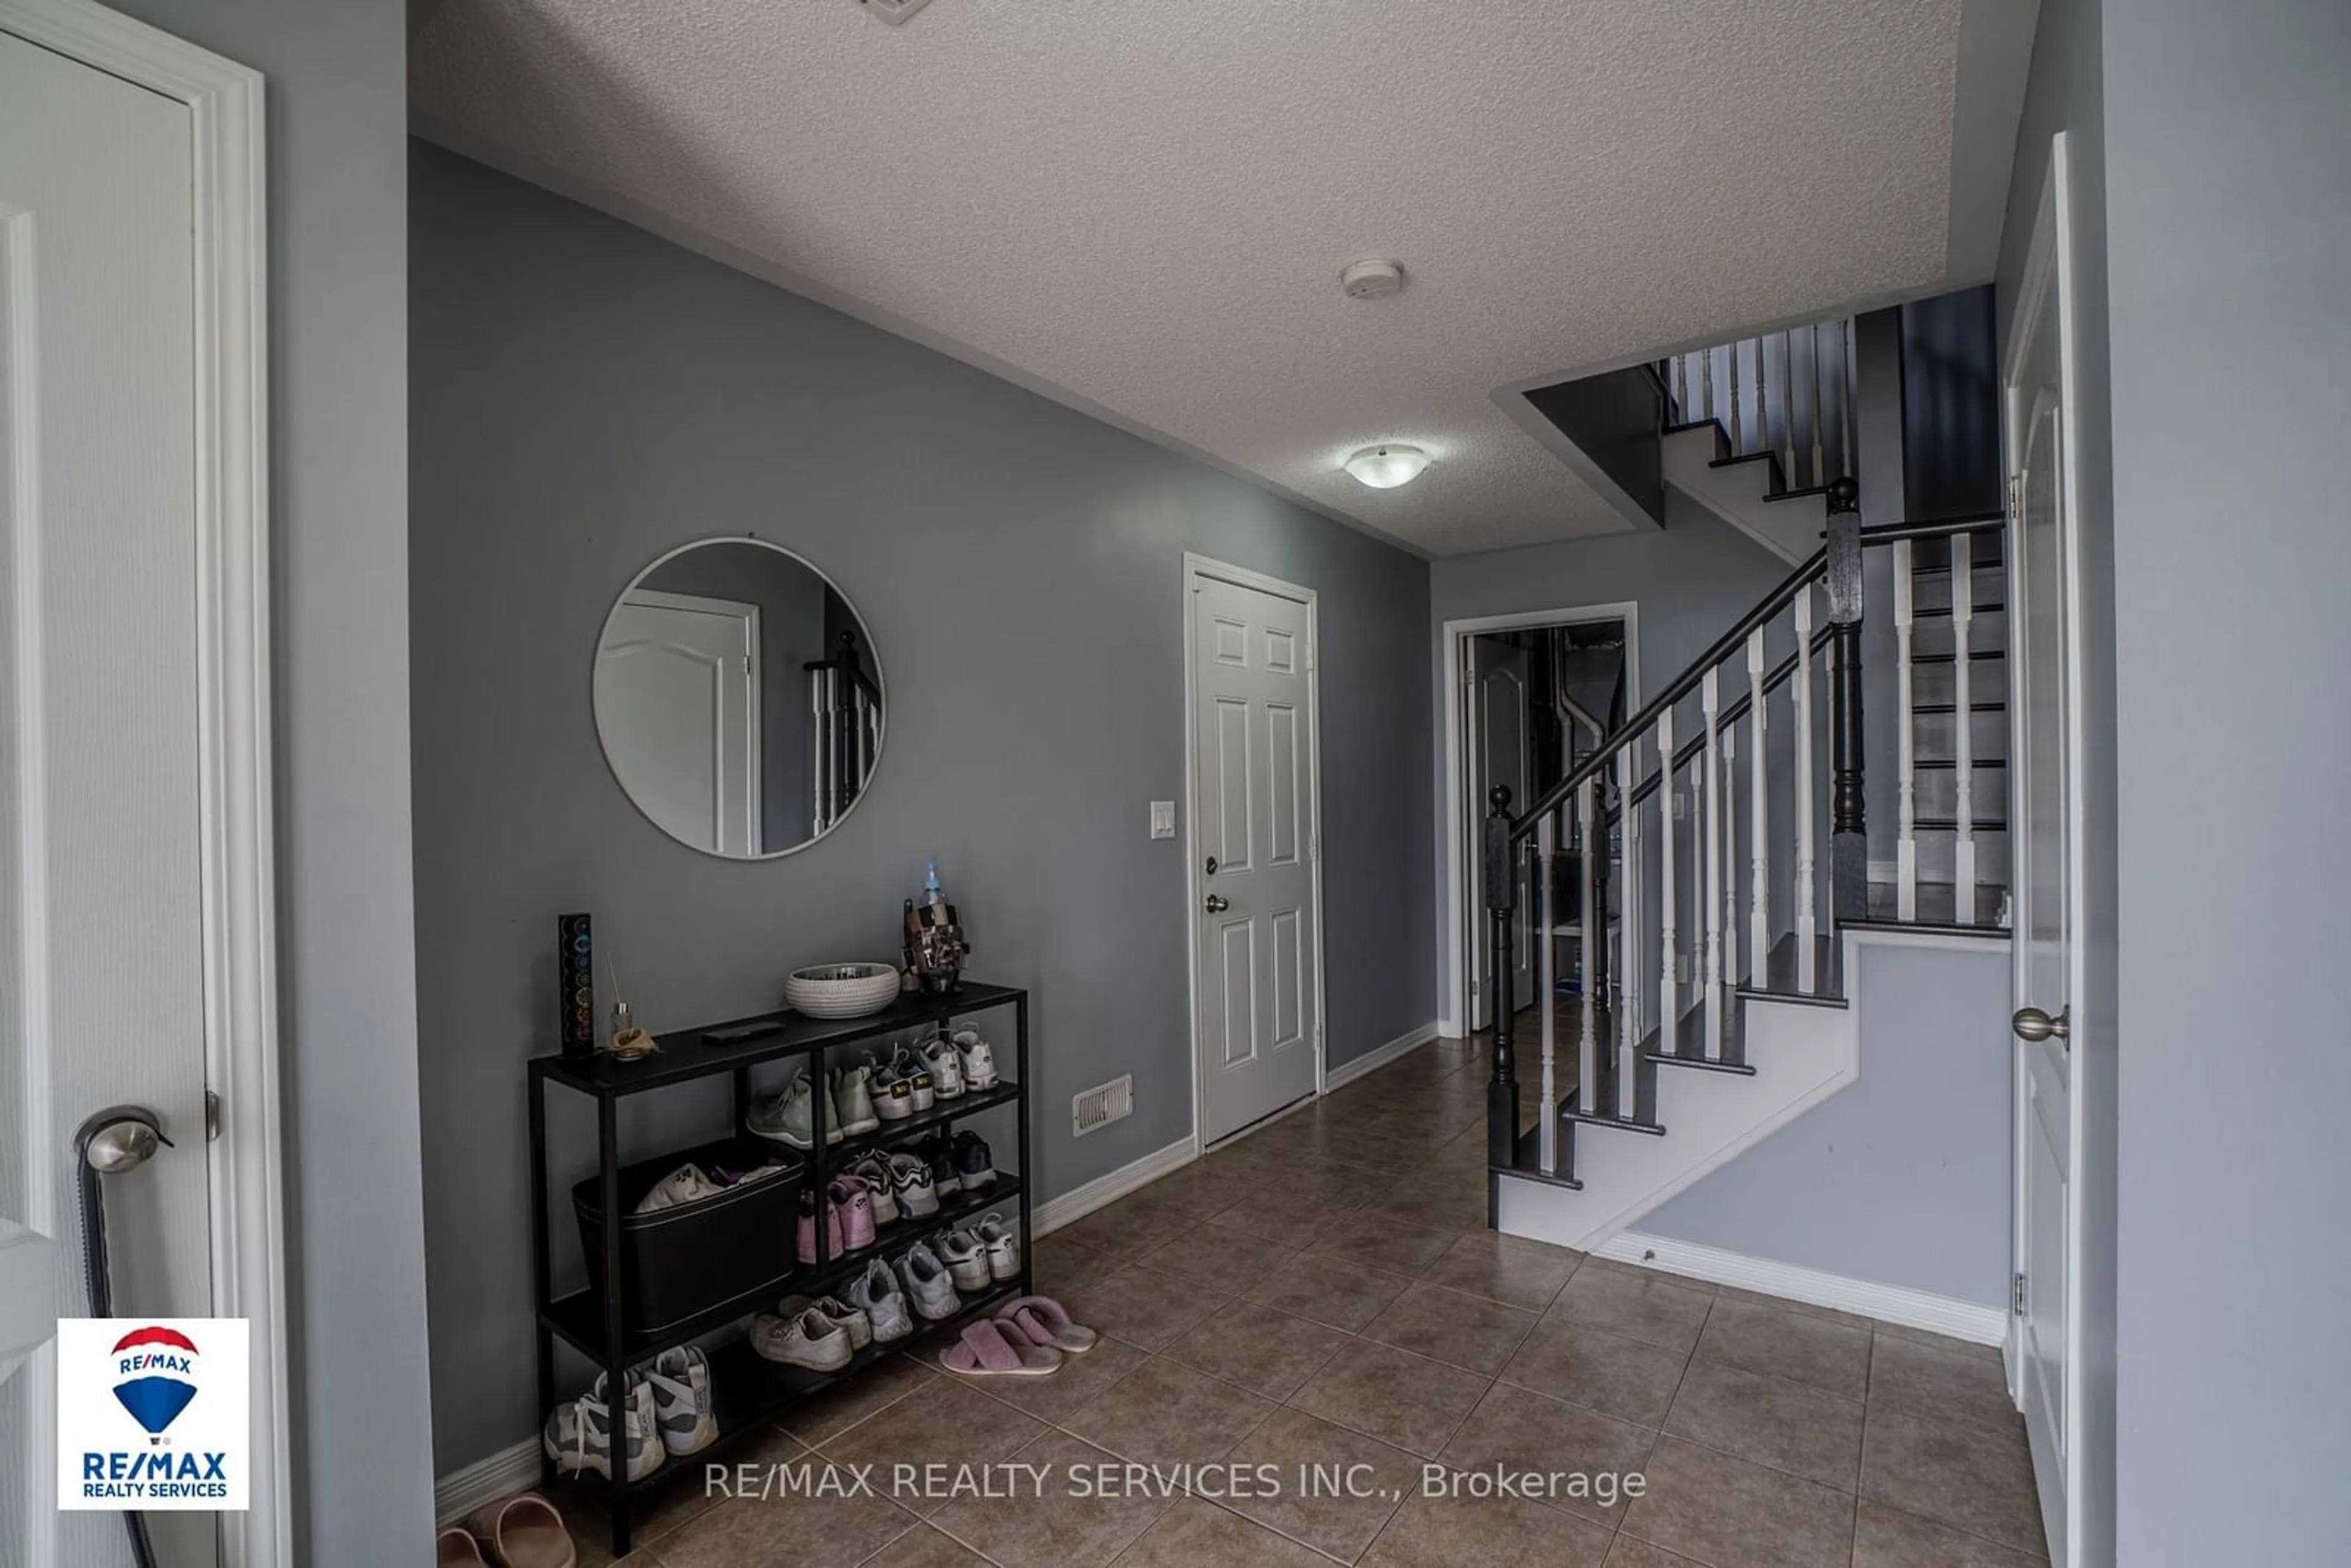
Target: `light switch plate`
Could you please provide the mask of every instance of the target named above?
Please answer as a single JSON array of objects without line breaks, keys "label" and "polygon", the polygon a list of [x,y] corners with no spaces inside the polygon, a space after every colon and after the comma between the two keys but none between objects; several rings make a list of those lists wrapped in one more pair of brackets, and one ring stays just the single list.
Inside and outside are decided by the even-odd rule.
[{"label": "light switch plate", "polygon": [[1155,800],[1150,803],[1150,835],[1153,840],[1173,839],[1176,834],[1176,802]]}]

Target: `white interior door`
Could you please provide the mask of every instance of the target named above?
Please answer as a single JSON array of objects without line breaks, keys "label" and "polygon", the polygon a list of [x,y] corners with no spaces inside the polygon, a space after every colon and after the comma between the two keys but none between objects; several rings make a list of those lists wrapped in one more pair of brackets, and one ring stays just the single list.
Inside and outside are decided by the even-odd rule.
[{"label": "white interior door", "polygon": [[1191,580],[1193,682],[1192,809],[1197,992],[1195,1011],[1201,1089],[1200,1134],[1204,1145],[1228,1135],[1315,1092],[1321,1031],[1319,888],[1311,605],[1301,599],[1202,574]]},{"label": "white interior door", "polygon": [[[204,892],[199,822],[199,570],[192,116],[187,106],[0,31],[0,642],[7,672],[0,685],[0,1215],[59,1239],[66,1260],[58,1313],[83,1315],[72,1135],[88,1115],[120,1103],[151,1108],[173,1143],[143,1168],[107,1180],[117,1314],[210,1316],[214,1218],[207,1167]],[[0,1560],[100,1568],[129,1561],[119,1517],[54,1511],[53,1351],[44,1351],[0,1391]],[[152,1515],[159,1555],[173,1568],[218,1561],[214,1516]]]},{"label": "white interior door", "polygon": [[[1526,650],[1497,636],[1470,636],[1465,665],[1469,685],[1470,744],[1464,749],[1469,764],[1468,882],[1470,897],[1468,926],[1472,1030],[1492,1026],[1491,920],[1488,913],[1484,885],[1483,824],[1489,810],[1489,793],[1496,782],[1511,789],[1513,814],[1521,814],[1532,797],[1530,715],[1530,660]],[[1511,980],[1514,1007],[1522,1009],[1534,1003],[1533,956],[1536,940],[1525,859],[1516,861],[1520,883]]]},{"label": "white interior door", "polygon": [[649,818],[681,841],[715,853],[741,856],[760,854],[760,802],[759,612],[749,603],[640,589],[616,605],[597,653],[594,705],[605,752],[628,795]]},{"label": "white interior door", "polygon": [[2015,674],[2014,786],[2013,1035],[2017,1084],[2018,1376],[2053,1563],[2067,1562],[2080,1366],[2075,1261],[2079,1255],[2078,1095],[2070,1038],[2084,989],[2076,939],[2081,883],[2075,814],[2079,716],[2074,482],[2067,419],[2074,376],[2070,343],[2073,266],[2062,141],[2036,228],[2011,349],[2005,392],[2011,470],[2012,601],[2011,663]]}]

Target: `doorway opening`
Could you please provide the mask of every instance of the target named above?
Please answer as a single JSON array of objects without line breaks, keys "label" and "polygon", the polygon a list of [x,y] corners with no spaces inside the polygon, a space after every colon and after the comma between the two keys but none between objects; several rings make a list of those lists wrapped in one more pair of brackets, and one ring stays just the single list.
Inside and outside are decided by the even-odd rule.
[{"label": "doorway opening", "polygon": [[[1515,814],[1592,753],[1639,706],[1637,608],[1629,601],[1445,622],[1446,742],[1445,924],[1440,971],[1446,977],[1440,1033],[1456,1038],[1491,1027],[1491,963],[1479,843],[1494,785],[1509,787]],[[1552,922],[1546,931],[1521,918],[1513,965],[1513,997],[1519,1009],[1534,1006],[1540,942],[1553,941],[1562,995],[1573,998],[1584,980],[1576,968],[1582,843],[1572,838],[1559,846]],[[1519,909],[1531,910],[1531,887],[1519,889]]]}]

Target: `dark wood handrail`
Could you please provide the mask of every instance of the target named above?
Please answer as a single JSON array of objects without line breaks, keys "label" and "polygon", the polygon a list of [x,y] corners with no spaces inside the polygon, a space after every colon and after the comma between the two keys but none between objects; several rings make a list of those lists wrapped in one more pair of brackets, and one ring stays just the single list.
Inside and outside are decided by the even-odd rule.
[{"label": "dark wood handrail", "polygon": [[1647,731],[1661,716],[1698,686],[1706,671],[1721,663],[1756,630],[1793,601],[1797,593],[1823,573],[1826,549],[1819,549],[1697,658],[1679,675],[1579,765],[1530,804],[1512,824],[1510,841],[1515,845],[1532,836],[1537,820],[1562,804],[1583,782],[1597,774],[1614,756]]},{"label": "dark wood handrail", "polygon": [[[1754,631],[1792,602],[1797,592],[1823,574],[1825,550],[1817,551],[1687,666],[1681,674],[1627,723],[1604,740],[1602,746],[1514,818],[1510,842],[1520,844],[1532,835],[1537,819],[1564,803],[1583,781],[1598,775],[1614,756],[1650,729],[1660,715],[1697,689],[1708,670],[1720,664],[1740,647]],[[1997,530],[2006,525],[2005,513],[1988,513],[1950,519],[1879,525],[1859,530],[1863,547]],[[1792,674],[1795,661],[1792,653],[1772,671],[1766,682],[1766,692],[1776,689]],[[1742,716],[1751,696],[1744,694],[1717,719],[1719,728]],[[1683,766],[1703,745],[1703,735],[1676,754],[1676,768]],[[1635,803],[1645,800],[1656,788],[1653,778],[1635,789]],[[1813,652],[1831,640],[1826,628],[1814,634]]]}]

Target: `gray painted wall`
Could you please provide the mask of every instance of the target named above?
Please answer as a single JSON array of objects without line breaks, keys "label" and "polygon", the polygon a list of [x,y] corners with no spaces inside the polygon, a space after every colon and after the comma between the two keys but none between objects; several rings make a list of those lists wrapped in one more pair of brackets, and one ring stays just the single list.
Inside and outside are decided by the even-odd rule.
[{"label": "gray painted wall", "polygon": [[2005,943],[1958,938],[1955,950],[1872,944],[1864,947],[1859,967],[1860,1080],[1638,1221],[1638,1230],[1877,1283],[1900,1286],[1998,1309],[2005,1299],[2011,1266],[2010,1180],[2009,950]]},{"label": "gray painted wall", "polygon": [[416,1373],[426,1358],[417,1098],[410,834],[405,355],[407,222],[403,16],[395,0],[112,0],[118,8],[265,72],[267,82],[272,546],[283,1074],[289,1121],[287,1238],[298,1563],[413,1559],[431,1541],[432,1496],[426,1391]]},{"label": "gray painted wall", "polygon": [[2139,0],[2105,8],[2103,43],[2112,405],[2116,758],[2131,787],[2116,797],[2120,928],[2117,1433],[2119,1561],[2139,1565],[2351,1562],[2351,1515],[2339,1496],[2351,1459],[2351,1348],[2342,1333],[2351,1257],[2342,1210],[2351,1175],[2341,1112],[2351,1097],[2336,936],[2351,864],[2351,823],[2341,800],[2351,761],[2339,674],[2351,651],[2342,601],[2351,555],[2345,515],[2339,367],[2351,358],[2351,10],[2336,0],[2265,0],[2232,7]]},{"label": "gray painted wall", "polygon": [[[437,1465],[445,1472],[532,1432],[522,1061],[549,1045],[551,917],[591,909],[649,1027],[678,1027],[773,1006],[787,968],[830,958],[896,956],[898,910],[933,855],[972,929],[975,973],[1034,988],[1041,1196],[1052,1197],[1191,1132],[1183,846],[1147,840],[1147,800],[1184,797],[1181,556],[1189,549],[1320,590],[1329,1042],[1343,1061],[1433,1019],[1427,565],[1413,557],[957,363],[422,143],[411,157],[417,890]],[[623,800],[595,748],[589,660],[610,599],[650,558],[691,537],[749,528],[807,553],[865,615],[890,681],[890,739],[868,800],[834,835],[779,863],[722,863],[671,843]],[[1074,1091],[1130,1071],[1137,1080],[1134,1118],[1075,1143],[1061,1109]],[[625,1130],[637,1147],[724,1122],[717,1103],[677,1094]],[[566,1107],[556,1157],[567,1175],[587,1166],[589,1120]]]}]

